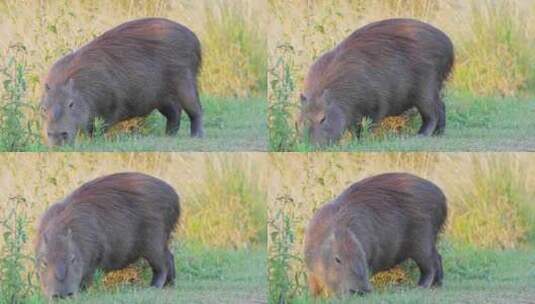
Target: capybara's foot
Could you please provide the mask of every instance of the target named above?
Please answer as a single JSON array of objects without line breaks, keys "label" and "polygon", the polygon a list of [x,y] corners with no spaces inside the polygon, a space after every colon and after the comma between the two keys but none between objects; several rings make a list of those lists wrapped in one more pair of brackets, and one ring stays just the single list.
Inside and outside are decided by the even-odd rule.
[{"label": "capybara's foot", "polygon": [[151,286],[154,287],[159,288],[163,288],[167,281],[168,270],[167,272],[166,268],[164,271],[163,269],[159,271],[153,271],[153,277],[151,282]]}]

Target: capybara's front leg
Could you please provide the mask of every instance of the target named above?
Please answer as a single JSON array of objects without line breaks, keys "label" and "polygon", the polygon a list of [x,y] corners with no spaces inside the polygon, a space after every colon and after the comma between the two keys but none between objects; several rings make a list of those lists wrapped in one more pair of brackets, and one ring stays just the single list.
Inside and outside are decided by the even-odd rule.
[{"label": "capybara's front leg", "polygon": [[172,101],[170,100],[168,103],[162,106],[158,109],[161,114],[165,116],[167,120],[166,127],[166,135],[174,135],[180,130],[181,114],[182,110],[181,107],[176,100]]}]

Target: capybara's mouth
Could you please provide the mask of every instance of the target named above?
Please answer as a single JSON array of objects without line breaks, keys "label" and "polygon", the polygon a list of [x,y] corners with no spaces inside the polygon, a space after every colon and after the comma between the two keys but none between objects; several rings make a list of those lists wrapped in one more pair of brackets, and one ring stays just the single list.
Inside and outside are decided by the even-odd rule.
[{"label": "capybara's mouth", "polygon": [[74,293],[72,292],[67,292],[69,293],[61,294],[56,294],[52,295],[52,299],[56,300],[61,299],[69,298],[74,296]]}]

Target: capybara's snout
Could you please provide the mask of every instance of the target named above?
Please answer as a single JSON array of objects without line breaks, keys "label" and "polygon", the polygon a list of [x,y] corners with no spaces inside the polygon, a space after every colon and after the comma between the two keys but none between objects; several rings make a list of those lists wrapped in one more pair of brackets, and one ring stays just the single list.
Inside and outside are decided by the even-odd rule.
[{"label": "capybara's snout", "polygon": [[60,146],[72,143],[74,138],[73,133],[65,130],[61,130],[63,131],[47,131],[47,142],[49,146]]}]

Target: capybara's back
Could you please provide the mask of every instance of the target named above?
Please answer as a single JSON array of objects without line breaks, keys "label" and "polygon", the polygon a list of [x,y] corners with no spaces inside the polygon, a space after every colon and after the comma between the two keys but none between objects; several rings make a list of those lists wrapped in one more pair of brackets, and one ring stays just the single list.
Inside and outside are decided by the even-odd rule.
[{"label": "capybara's back", "polygon": [[124,23],[110,30],[57,61],[50,70],[46,78],[41,105],[44,114],[47,137],[51,145],[59,145],[73,141],[78,131],[92,134],[95,118],[102,118],[106,127],[130,118],[146,116],[154,110],[160,111],[167,119],[166,131],[170,134],[175,134],[180,125],[180,116],[183,108],[191,120],[191,136],[202,136],[202,112],[197,89],[197,78],[201,65],[201,48],[199,40],[193,32],[181,24],[162,18],[145,18]]},{"label": "capybara's back", "polygon": [[[95,179],[83,185],[60,202],[51,206],[42,217],[39,226],[36,248],[37,258],[40,265],[40,279],[45,294],[50,297],[57,296],[63,297],[77,292],[80,287],[89,284],[96,268],[107,270],[121,269],[141,258],[146,258],[154,271],[152,286],[160,287],[173,281],[175,276],[174,259],[168,248],[169,239],[176,226],[180,214],[179,197],[173,188],[162,180],[140,173],[119,173]],[[57,275],[58,271],[63,272],[62,277]]]},{"label": "capybara's back", "polygon": [[343,294],[367,292],[371,290],[367,277],[374,273],[387,270],[409,258],[415,260],[422,272],[419,284],[425,287],[441,284],[443,274],[441,258],[436,249],[437,236],[443,227],[447,216],[446,198],[441,190],[431,182],[413,175],[404,173],[388,173],[367,178],[352,185],[335,199],[318,210],[310,222],[305,235],[305,260],[309,273],[309,280],[312,293],[318,294],[325,290],[330,293]]},{"label": "capybara's back", "polygon": [[389,19],[372,23],[357,30],[330,51],[322,55],[310,68],[305,80],[302,102],[301,120],[307,125],[309,136],[313,142],[321,144],[338,140],[344,131],[360,125],[363,118],[368,116],[375,124],[387,116],[398,115],[413,107],[417,108],[423,119],[423,124],[419,131],[422,135],[441,134],[445,126],[445,106],[441,99],[441,91],[444,83],[451,71],[454,61],[453,45],[448,36],[438,29],[426,23],[410,19]]}]

